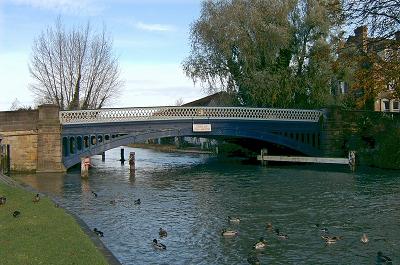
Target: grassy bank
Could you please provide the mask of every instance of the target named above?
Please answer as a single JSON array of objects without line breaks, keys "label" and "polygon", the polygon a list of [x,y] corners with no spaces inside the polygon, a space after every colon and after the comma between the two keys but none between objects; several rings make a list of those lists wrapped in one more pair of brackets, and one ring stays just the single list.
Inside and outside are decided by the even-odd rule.
[{"label": "grassy bank", "polygon": [[[100,251],[95,247],[93,243],[71,216],[66,213],[63,209],[55,207],[54,203],[47,198],[43,198],[37,203],[32,202],[34,194],[21,189],[8,186],[0,182],[0,197],[4,196],[8,199],[5,205],[0,205],[0,264],[5,265],[25,264],[23,265],[34,264],[107,264],[106,260]],[[21,213],[18,217],[13,217],[13,212],[17,210]]]}]

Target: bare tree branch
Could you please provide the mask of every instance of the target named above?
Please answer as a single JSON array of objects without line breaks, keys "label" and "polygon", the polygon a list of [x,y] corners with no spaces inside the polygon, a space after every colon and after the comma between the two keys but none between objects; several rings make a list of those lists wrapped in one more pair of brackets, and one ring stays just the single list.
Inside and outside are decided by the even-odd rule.
[{"label": "bare tree branch", "polygon": [[56,104],[62,109],[93,109],[102,107],[118,96],[123,83],[120,79],[120,73],[118,61],[112,50],[112,41],[107,35],[105,29],[99,34],[93,30],[89,23],[83,28],[73,28],[67,32],[60,18],[58,18],[54,26],[41,33],[38,38],[34,41],[32,48],[32,55],[29,67],[30,74],[34,81],[30,86],[31,90],[34,94],[38,103],[51,103]]}]

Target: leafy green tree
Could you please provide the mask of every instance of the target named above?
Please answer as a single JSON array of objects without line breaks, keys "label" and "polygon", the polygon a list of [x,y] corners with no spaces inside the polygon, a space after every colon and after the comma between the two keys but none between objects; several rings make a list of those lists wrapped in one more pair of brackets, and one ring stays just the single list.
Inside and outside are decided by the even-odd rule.
[{"label": "leafy green tree", "polygon": [[269,107],[321,107],[328,103],[331,83],[329,76],[331,72],[330,65],[333,59],[332,45],[328,41],[334,31],[334,26],[339,24],[336,14],[340,12],[340,3],[336,1],[304,0],[291,0],[287,1],[271,0],[207,0],[202,3],[201,17],[193,23],[191,30],[191,40],[192,48],[190,56],[183,62],[183,67],[187,75],[210,91],[223,90],[236,95],[241,104],[250,106]]}]

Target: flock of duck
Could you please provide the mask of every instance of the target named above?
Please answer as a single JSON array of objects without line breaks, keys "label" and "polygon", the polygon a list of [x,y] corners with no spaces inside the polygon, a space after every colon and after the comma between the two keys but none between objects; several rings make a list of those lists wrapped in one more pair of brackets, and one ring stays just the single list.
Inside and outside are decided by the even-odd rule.
[{"label": "flock of duck", "polygon": [[[334,244],[338,241],[344,238],[341,236],[330,236],[327,227],[323,227],[319,224],[315,224],[315,227],[322,233],[321,237],[327,245]],[[273,228],[272,223],[268,222],[266,225],[267,230],[273,231],[278,239],[283,240],[289,239],[289,235],[281,233],[280,228]],[[377,264],[392,264],[392,260],[388,256],[384,255],[381,251],[377,252],[376,261]],[[268,247],[267,241],[261,236],[258,241],[253,244],[252,249],[255,250],[263,250]],[[224,237],[234,237],[239,235],[239,232],[236,230],[229,230],[224,228],[220,234]],[[252,265],[259,265],[260,261],[257,256],[252,251],[247,259],[248,263]],[[236,225],[240,223],[240,219],[237,217],[232,217],[228,216],[228,220],[230,224],[236,224]],[[368,237],[365,233],[361,236],[360,240],[363,244],[367,244],[369,241]]]},{"label": "flock of duck", "polygon": [[[257,251],[262,251],[268,247],[268,242],[261,236],[258,241],[254,243],[252,247],[253,251],[249,255],[247,259],[248,263],[252,265],[259,265],[260,261],[256,255]],[[321,238],[327,245],[334,244],[344,238],[341,236],[330,236],[327,228],[323,227],[319,224],[313,225],[322,233]],[[271,222],[266,223],[266,229],[274,233],[276,237],[281,240],[285,240],[290,239],[288,235],[281,232],[279,228],[274,228]],[[376,260],[377,264],[392,264],[392,260],[388,256],[384,255],[381,251],[377,252]],[[230,238],[238,236],[239,232],[235,230],[223,228],[220,235],[226,238]],[[165,250],[167,249],[166,245],[162,243],[157,239],[153,239],[152,246],[157,250]],[[238,225],[240,224],[240,218],[228,216],[228,220],[229,224]],[[162,238],[167,237],[167,231],[161,227],[159,230],[159,237]],[[361,236],[360,240],[363,244],[367,244],[369,241],[368,237],[365,233]],[[104,237],[104,233],[96,228],[92,231],[100,237]],[[134,200],[134,205],[141,205],[141,200],[139,199]],[[116,204],[116,200],[111,200],[110,202],[111,206]],[[97,194],[91,190],[93,196],[97,197]],[[1,204],[1,197],[0,202]]]},{"label": "flock of duck", "polygon": [[[7,201],[7,198],[3,196],[1,197],[0,198],[0,206],[5,205]],[[33,197],[32,202],[36,203],[40,201],[40,196],[41,195],[37,194]],[[12,215],[13,215],[14,218],[20,217],[21,213],[19,210],[15,210]]]},{"label": "flock of duck", "polygon": [[[315,227],[322,233],[321,237],[327,245],[333,244],[340,240],[344,238],[341,236],[330,236],[327,228],[323,227],[319,224],[315,224]],[[272,223],[266,223],[266,229],[270,231],[274,231],[277,238],[281,240],[285,240],[289,239],[289,235],[281,233],[280,228],[273,228]],[[392,259],[385,255],[380,251],[377,252],[376,260],[377,264],[392,264]],[[263,250],[268,247],[267,241],[261,236],[258,241],[253,244],[252,249],[257,251],[258,250]],[[236,230],[232,230],[224,228],[221,232],[221,236],[229,238],[230,237],[235,237],[239,235],[239,232]],[[166,245],[160,242],[156,239],[153,239],[152,244],[155,249],[162,250],[166,250]],[[251,253],[247,259],[249,264],[255,265],[260,264],[260,262],[257,256]],[[228,216],[228,223],[237,225],[240,224],[240,219],[237,217],[232,217]],[[168,236],[167,231],[160,227],[159,232],[160,239]],[[365,233],[361,236],[360,240],[363,244],[367,244],[369,241],[368,237]],[[93,232],[100,237],[104,237],[104,233],[96,228],[94,228]],[[40,195],[36,194],[32,200],[32,202],[37,203],[40,201]],[[2,196],[0,199],[0,206],[4,205],[7,201],[6,197]],[[22,213],[18,210],[13,211],[13,217],[18,218]],[[134,200],[134,205],[141,205],[141,200],[139,199]],[[111,200],[110,202],[111,206],[116,204],[116,200]],[[94,197],[99,196],[94,191],[90,191]]]}]

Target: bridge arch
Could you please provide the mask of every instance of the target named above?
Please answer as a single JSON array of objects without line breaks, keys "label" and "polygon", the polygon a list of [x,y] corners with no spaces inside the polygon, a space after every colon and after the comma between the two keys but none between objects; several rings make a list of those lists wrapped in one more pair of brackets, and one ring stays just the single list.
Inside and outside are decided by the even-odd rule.
[{"label": "bridge arch", "polygon": [[[63,154],[70,154],[63,157],[63,161],[66,168],[69,168],[76,164],[80,163],[81,157],[99,154],[108,150],[133,143],[140,143],[150,139],[181,136],[195,137],[214,138],[221,136],[227,137],[246,138],[277,144],[286,147],[304,154],[313,156],[321,154],[318,146],[320,141],[318,124],[307,124],[291,122],[290,126],[274,121],[244,121],[236,120],[233,122],[230,120],[205,120],[189,121],[175,120],[177,121],[139,122],[134,122],[127,124],[119,124],[119,131],[115,131],[118,127],[107,124],[98,124],[90,128],[85,127],[84,129],[74,126],[65,129],[63,133],[75,135],[73,138],[67,136],[67,139],[73,139],[76,143],[80,138],[85,139],[89,138],[89,145],[85,146],[80,152],[76,147],[73,154],[69,151],[63,151]],[[212,128],[211,132],[193,132],[193,123],[211,124]]]}]

